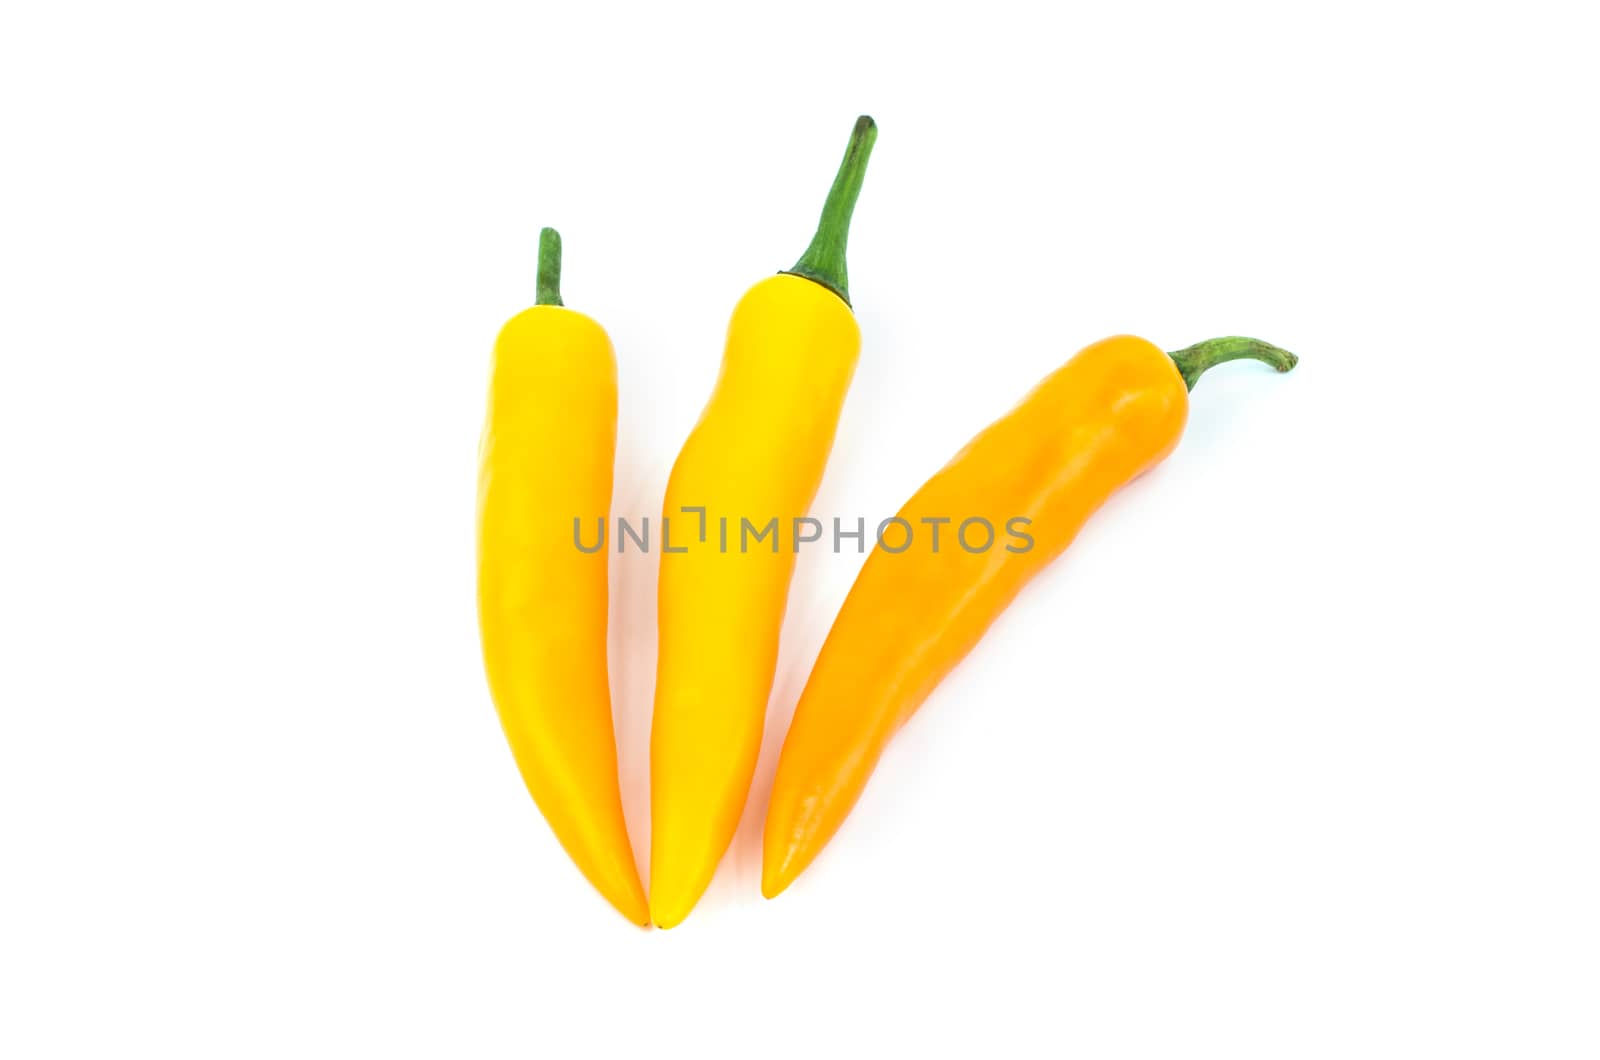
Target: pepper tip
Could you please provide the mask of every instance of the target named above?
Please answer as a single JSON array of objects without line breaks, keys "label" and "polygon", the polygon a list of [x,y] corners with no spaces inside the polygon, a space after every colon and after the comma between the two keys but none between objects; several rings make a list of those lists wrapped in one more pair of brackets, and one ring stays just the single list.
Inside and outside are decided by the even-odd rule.
[{"label": "pepper tip", "polygon": [[761,892],[764,898],[770,900],[784,892],[794,881],[803,867],[796,864],[795,851],[792,847],[776,858],[769,854],[764,858],[761,885]]},{"label": "pepper tip", "polygon": [[670,930],[684,921],[692,910],[694,903],[669,902],[652,895],[649,907],[649,920],[657,930]]}]

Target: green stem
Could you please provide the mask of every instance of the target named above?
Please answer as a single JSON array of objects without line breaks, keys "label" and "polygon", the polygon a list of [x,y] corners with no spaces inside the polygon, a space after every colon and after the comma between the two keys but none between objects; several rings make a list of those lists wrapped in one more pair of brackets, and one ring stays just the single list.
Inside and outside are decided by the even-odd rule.
[{"label": "green stem", "polygon": [[536,305],[563,306],[559,288],[562,263],[562,245],[559,233],[554,228],[546,227],[541,229],[539,241],[536,286]]},{"label": "green stem", "polygon": [[1253,359],[1269,364],[1279,372],[1289,372],[1299,360],[1296,355],[1260,340],[1246,337],[1231,336],[1208,340],[1169,354],[1174,361],[1188,388],[1192,390],[1201,375],[1213,366],[1229,361],[1241,359]]},{"label": "green stem", "polygon": [[877,126],[871,117],[864,115],[857,119],[845,154],[824,205],[816,232],[809,246],[794,267],[786,271],[813,281],[831,290],[849,306],[846,246],[851,217],[863,182],[868,161],[877,136]]}]

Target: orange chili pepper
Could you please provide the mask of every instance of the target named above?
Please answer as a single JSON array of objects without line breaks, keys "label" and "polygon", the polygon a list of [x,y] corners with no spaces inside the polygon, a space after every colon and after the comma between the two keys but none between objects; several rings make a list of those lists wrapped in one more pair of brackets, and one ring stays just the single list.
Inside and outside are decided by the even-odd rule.
[{"label": "orange chili pepper", "polygon": [[[846,598],[809,677],[782,750],[766,819],[762,891],[770,899],[785,889],[813,860],[853,808],[890,738],[980,638],[1026,583],[1066,549],[1086,521],[1115,491],[1169,455],[1181,436],[1188,414],[1188,392],[1205,369],[1229,359],[1254,358],[1286,372],[1297,362],[1293,355],[1253,338],[1218,338],[1169,355],[1143,339],[1122,335],[1089,346],[1040,383],[1016,408],[982,432],[914,495],[897,514],[906,526],[885,530]],[[925,531],[944,529],[943,541]]]}]

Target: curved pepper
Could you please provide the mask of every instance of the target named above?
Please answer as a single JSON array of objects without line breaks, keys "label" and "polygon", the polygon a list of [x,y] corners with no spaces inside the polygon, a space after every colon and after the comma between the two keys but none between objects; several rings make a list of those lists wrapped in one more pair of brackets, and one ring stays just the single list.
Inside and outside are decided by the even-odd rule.
[{"label": "curved pepper", "polygon": [[[652,812],[651,913],[658,927],[672,927],[686,917],[706,889],[737,828],[758,756],[796,550],[780,537],[806,512],[818,488],[859,351],[859,331],[848,301],[845,250],[849,222],[876,135],[873,120],[863,116],[857,123],[811,245],[794,269],[758,283],[740,300],[732,315],[719,382],[677,459],[666,488],[658,600],[659,654],[651,743]],[[750,545],[749,534],[771,529],[771,534]]]},{"label": "curved pepper", "polygon": [[1188,391],[1204,370],[1227,359],[1254,358],[1288,372],[1296,357],[1256,339],[1221,338],[1169,355],[1143,339],[1121,335],[1089,346],[1040,383],[1015,409],[983,431],[914,494],[897,515],[906,523],[882,531],[891,547],[910,536],[910,545],[896,553],[879,546],[870,554],[835,620],[802,694],[781,753],[766,819],[762,891],[768,899],[780,893],[810,864],[853,808],[891,737],[975,644],[1026,583],[1067,547],[1085,522],[1116,490],[1169,455],[1181,436],[1188,414]]},{"label": "curved pepper", "polygon": [[496,340],[485,427],[481,442],[478,506],[478,605],[486,674],[503,728],[527,788],[567,853],[601,894],[631,922],[648,925],[648,904],[635,866],[621,805],[607,665],[608,559],[605,548],[586,552],[575,546],[574,519],[605,521],[610,509],[617,420],[617,370],[612,346],[604,330],[589,317],[562,307],[559,291],[560,239],[548,227],[541,232],[537,304],[508,321]]}]

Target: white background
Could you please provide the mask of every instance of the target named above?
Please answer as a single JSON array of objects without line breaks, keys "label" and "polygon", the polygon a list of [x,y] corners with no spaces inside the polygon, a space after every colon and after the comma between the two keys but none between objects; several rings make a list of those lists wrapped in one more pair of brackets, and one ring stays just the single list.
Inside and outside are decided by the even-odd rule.
[{"label": "white background", "polygon": [[[1580,4],[870,5],[816,1],[785,5],[411,5],[9,4],[0,20],[0,709],[0,1054],[12,1057],[900,1055],[932,1047],[1082,1057],[1592,1057],[1600,1053],[1600,726],[1596,677],[1597,166],[1593,29]],[[762,765],[740,837],[700,910],[672,933],[631,929],[572,870],[516,778],[481,677],[473,603],[473,483],[489,346],[501,322],[531,302],[538,226],[566,236],[565,298],[610,330],[622,365],[617,512],[656,512],[668,468],[713,382],[728,312],[743,289],[799,256],[857,112],[882,125],[849,251],[864,351],[817,513],[884,517],[968,438],[1085,342],[1130,330],[1172,349],[1215,334],[1258,334],[1303,355],[1293,376],[1231,365],[1203,380],[1176,455],[1114,500],[901,733],[845,830],[798,885],[770,904],[758,896],[760,815],[791,706],[861,557],[807,552],[796,577]],[[628,811],[644,859],[655,556],[616,563],[612,663]]]}]

